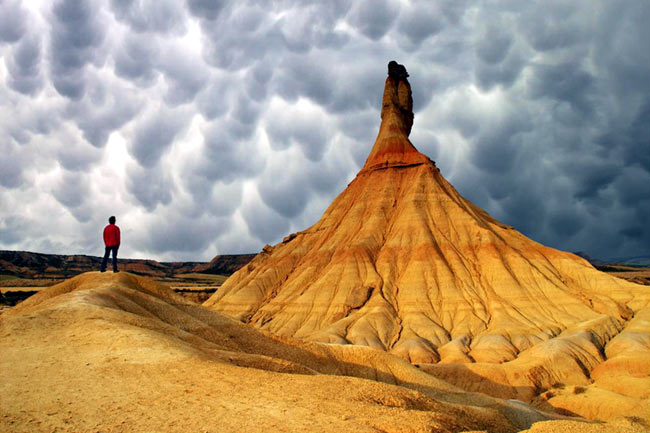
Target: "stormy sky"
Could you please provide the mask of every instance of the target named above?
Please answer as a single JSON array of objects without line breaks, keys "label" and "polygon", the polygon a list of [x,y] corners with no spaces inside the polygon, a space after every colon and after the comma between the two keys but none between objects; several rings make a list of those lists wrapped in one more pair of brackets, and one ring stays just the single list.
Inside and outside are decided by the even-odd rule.
[{"label": "stormy sky", "polygon": [[63,254],[103,254],[101,232],[109,215],[115,215],[122,230],[121,256],[165,260],[208,260],[217,254],[257,252],[265,244],[312,225],[362,166],[378,131],[381,94],[389,59],[406,65],[414,92],[415,121],[410,141],[438,164],[444,176],[467,198],[535,240],[563,250],[586,251],[599,259],[650,253],[650,3],[646,1],[458,1],[343,0],[321,1],[113,0],[0,0],[0,248]]}]

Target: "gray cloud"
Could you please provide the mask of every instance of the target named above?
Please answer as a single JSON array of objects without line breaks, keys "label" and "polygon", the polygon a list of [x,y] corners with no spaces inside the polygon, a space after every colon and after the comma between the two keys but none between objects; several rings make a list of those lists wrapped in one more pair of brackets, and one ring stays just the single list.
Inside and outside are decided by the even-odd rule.
[{"label": "gray cloud", "polygon": [[87,3],[76,0],[60,0],[52,6],[51,63],[52,83],[60,94],[69,98],[77,100],[83,96],[86,84],[85,65],[96,60],[98,46],[103,42],[105,34],[105,27],[101,23],[98,10]]},{"label": "gray cloud", "polygon": [[128,0],[110,0],[112,11],[118,20],[128,23],[133,30],[137,32],[145,32],[149,31],[162,33],[183,34],[186,30],[186,15],[181,3],[174,0],[146,0],[135,2]]},{"label": "gray cloud", "polygon": [[165,54],[161,56],[159,68],[163,73],[167,87],[167,91],[164,97],[166,103],[174,106],[187,103],[192,102],[196,96],[204,87],[208,83],[209,74],[199,57],[186,52],[181,46],[175,45],[169,45],[166,49]]},{"label": "gray cloud", "polygon": [[91,215],[91,211],[90,207],[86,206],[88,200],[91,196],[89,185],[85,175],[78,173],[65,172],[54,187],[52,192],[54,197],[74,216],[76,220],[82,223],[89,221]]},{"label": "gray cloud", "polygon": [[272,148],[277,149],[285,149],[292,145],[298,146],[309,160],[313,161],[317,161],[321,160],[329,144],[329,134],[327,129],[327,120],[324,114],[316,112],[306,112],[297,108],[276,113],[267,120],[266,130],[269,135]]},{"label": "gray cloud", "polygon": [[22,37],[26,30],[27,26],[26,22],[27,16],[19,0],[2,0],[0,3],[0,41],[12,43],[17,41]]},{"label": "gray cloud", "polygon": [[101,157],[101,152],[99,149],[76,137],[72,137],[68,136],[66,140],[66,145],[56,149],[56,160],[60,163],[63,168],[69,171],[82,171],[87,169],[98,163]]},{"label": "gray cloud", "polygon": [[[250,4],[243,4],[239,7],[223,12],[216,21],[202,21],[201,26],[206,43],[203,48],[203,55],[206,62],[219,68],[230,70],[239,70],[265,59],[268,52],[272,52],[283,45],[283,40],[279,30],[274,21],[260,5]],[[221,24],[228,26],[229,32],[224,32]],[[215,17],[219,15],[220,9]]]},{"label": "gray cloud", "polygon": [[256,152],[255,142],[248,140],[252,132],[235,121],[216,122],[204,131],[204,142],[200,156],[197,156],[193,170],[211,181],[233,182],[237,179],[254,176],[264,167],[265,158]]},{"label": "gray cloud", "polygon": [[155,83],[155,81],[159,74],[156,68],[160,48],[156,36],[136,34],[138,35],[127,34],[121,44],[117,46],[115,54],[115,71],[116,75],[131,81],[142,87],[147,87]]},{"label": "gray cloud", "polygon": [[41,72],[41,40],[34,34],[23,38],[13,49],[13,56],[8,59],[7,66],[10,76],[8,83],[11,88],[21,93],[28,94],[33,94],[41,90],[43,84],[43,80]]},{"label": "gray cloud", "polygon": [[540,2],[526,9],[523,13],[519,24],[519,29],[534,49],[541,52],[557,49],[563,49],[580,41],[582,31],[587,22],[582,20],[579,11],[584,6],[588,6],[589,2],[581,2],[570,3],[554,0],[551,5],[546,3]]},{"label": "gray cloud", "polygon": [[226,6],[228,2],[223,0],[187,0],[187,4],[190,12],[195,16],[199,18],[203,18],[209,20],[213,20],[217,18],[221,12]]},{"label": "gray cloud", "polygon": [[0,219],[0,242],[5,245],[11,246],[23,242],[25,238],[29,235],[30,229],[30,221],[20,215],[13,214],[15,215],[3,215]]},{"label": "gray cloud", "polygon": [[340,48],[349,41],[348,35],[336,29],[336,25],[344,18],[350,8],[351,4],[350,0],[338,0],[338,1],[307,3],[302,4],[298,3],[286,10],[277,24],[280,30],[280,34],[286,48],[290,51],[298,53],[309,52],[312,48],[329,49]]},{"label": "gray cloud", "polygon": [[[272,209],[285,218],[292,218],[302,213],[308,201],[311,194],[311,190],[309,184],[309,176],[304,163],[298,166],[290,161],[281,159],[275,164],[268,166],[261,178],[258,186],[258,190],[262,199],[267,206]],[[267,234],[263,237],[268,238]]]},{"label": "gray cloud", "polygon": [[537,64],[533,66],[533,75],[529,83],[529,89],[533,98],[549,98],[566,103],[574,110],[582,114],[586,115],[590,114],[595,102],[590,96],[593,95],[594,77],[587,71],[586,67],[580,62],[571,61],[558,64]]},{"label": "gray cloud", "polygon": [[[71,246],[95,254],[106,215],[117,214],[126,239],[122,254],[165,259],[209,259],[216,253],[249,252],[312,224],[364,163],[377,133],[387,61],[396,60],[409,68],[416,115],[411,141],[433,159],[464,196],[541,243],[567,250],[585,250],[595,257],[647,254],[650,236],[646,220],[650,210],[650,99],[646,86],[650,70],[650,7],[646,2],[563,1],[497,2],[488,6],[466,1],[352,1],[310,2],[283,0],[275,2],[243,1],[103,0],[95,4],[74,0],[29,4],[15,0],[0,0],[0,62],[5,73],[0,79],[0,167],[0,201],[10,204],[0,214],[0,247],[35,248],[59,253]],[[56,224],[55,235],[42,229]]]},{"label": "gray cloud", "polygon": [[443,17],[436,8],[435,5],[425,1],[421,1],[410,4],[401,12],[399,18],[398,28],[408,39],[409,44],[405,48],[410,51],[416,49],[427,38],[438,33],[444,28],[445,24]]},{"label": "gray cloud", "polygon": [[277,213],[263,203],[263,202],[255,201],[257,202],[246,203],[242,206],[241,211],[247,225],[249,232],[258,240],[265,244],[277,241],[278,233],[287,233],[290,226],[288,220]]},{"label": "gray cloud", "polygon": [[143,241],[146,249],[154,253],[161,253],[168,252],[185,253],[190,252],[195,254],[207,248],[209,244],[229,227],[229,221],[224,219],[216,218],[190,218],[180,215],[172,215],[157,219],[145,235],[147,236]]},{"label": "gray cloud", "polygon": [[235,92],[233,82],[229,79],[225,77],[218,77],[210,82],[197,97],[197,107],[200,113],[208,120],[213,120],[227,113],[230,106],[231,99]]},{"label": "gray cloud", "polygon": [[399,2],[390,0],[363,0],[355,2],[349,16],[349,21],[364,35],[373,40],[377,40],[384,36],[390,29],[398,15],[400,7]]},{"label": "gray cloud", "polygon": [[83,133],[83,137],[95,147],[101,147],[105,145],[111,132],[118,129],[131,120],[134,115],[139,111],[141,102],[136,99],[127,88],[109,84],[99,76],[88,77],[88,82],[93,84],[85,98],[79,101],[73,101],[68,104],[66,115],[75,122],[77,126]]},{"label": "gray cloud", "polygon": [[150,113],[136,126],[132,142],[130,147],[132,155],[136,158],[141,165],[145,167],[151,167],[156,164],[169,147],[174,141],[176,137],[186,125],[188,120],[187,114],[179,110],[172,110],[162,107],[155,111]]},{"label": "gray cloud", "polygon": [[158,166],[134,167],[128,169],[128,178],[127,187],[130,193],[135,196],[139,204],[143,206],[148,212],[153,212],[158,205],[169,205],[172,199],[174,188],[174,184],[168,173],[166,173],[163,167]]},{"label": "gray cloud", "polygon": [[0,185],[6,188],[16,188],[22,185],[24,181],[23,170],[25,162],[23,157],[16,151],[15,147],[10,142],[6,141],[0,144],[0,148],[3,156],[0,159]]}]

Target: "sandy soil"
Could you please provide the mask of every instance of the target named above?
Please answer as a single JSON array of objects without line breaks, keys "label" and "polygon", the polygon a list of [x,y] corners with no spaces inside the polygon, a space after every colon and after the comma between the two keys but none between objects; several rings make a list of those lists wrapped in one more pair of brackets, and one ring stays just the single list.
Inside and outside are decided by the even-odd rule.
[{"label": "sandy soil", "polygon": [[148,279],[122,273],[88,273],[45,290],[0,316],[0,368],[4,375],[0,387],[0,432],[58,431],[63,432],[219,432],[296,431],[403,432],[518,431],[531,426],[533,422],[557,418],[519,402],[506,401],[463,391],[424,373],[395,356],[367,348],[309,343],[268,335],[192,303]]}]

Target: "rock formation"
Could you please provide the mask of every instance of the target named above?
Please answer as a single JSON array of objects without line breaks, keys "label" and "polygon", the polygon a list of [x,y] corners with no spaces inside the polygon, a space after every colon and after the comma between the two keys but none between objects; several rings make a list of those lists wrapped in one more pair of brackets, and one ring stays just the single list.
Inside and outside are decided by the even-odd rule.
[{"label": "rock formation", "polygon": [[[540,245],[511,227],[500,223],[461,195],[444,179],[434,162],[416,150],[408,138],[413,119],[411,93],[406,73],[391,63],[384,90],[379,134],[362,170],[312,227],[286,237],[280,244],[266,247],[247,265],[234,274],[204,305],[276,334],[329,343],[364,345],[394,353],[416,364],[438,364],[427,370],[435,373],[446,364],[462,364],[475,367],[464,377],[440,370],[436,373],[468,382],[473,377],[485,377],[481,392],[496,380],[519,391],[508,395],[528,399],[555,380],[588,380],[589,371],[605,359],[603,348],[650,299],[647,288],[602,273],[578,256]],[[546,354],[553,348],[570,357],[580,376],[567,364],[564,372],[548,372],[557,366]],[[509,361],[517,365],[518,373],[511,377],[499,370]]]},{"label": "rock formation", "polygon": [[269,335],[191,303],[154,281],[124,272],[118,274],[93,272],[78,276],[36,294],[18,306],[0,315],[0,369],[2,377],[0,432],[60,431],[65,432],[262,432],[288,431],[349,432],[458,432],[463,431],[512,432],[527,428],[534,422],[565,417],[541,412],[532,407],[473,393],[465,393],[391,355],[363,347],[323,345]]}]

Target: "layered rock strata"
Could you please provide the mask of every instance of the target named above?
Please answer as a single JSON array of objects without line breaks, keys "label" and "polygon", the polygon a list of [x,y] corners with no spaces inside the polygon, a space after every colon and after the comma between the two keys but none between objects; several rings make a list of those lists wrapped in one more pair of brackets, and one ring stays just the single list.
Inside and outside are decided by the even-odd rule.
[{"label": "layered rock strata", "polygon": [[276,334],[323,342],[363,345],[391,352],[415,363],[501,363],[517,359],[520,354],[583,323],[592,323],[604,345],[650,300],[647,289],[595,270],[584,258],[541,245],[495,219],[459,194],[443,177],[434,162],[417,150],[408,138],[413,120],[411,92],[405,69],[402,74],[393,64],[385,83],[379,134],[363,168],[313,227],[290,235],[274,247],[268,246],[247,265],[238,271],[204,305]]}]

